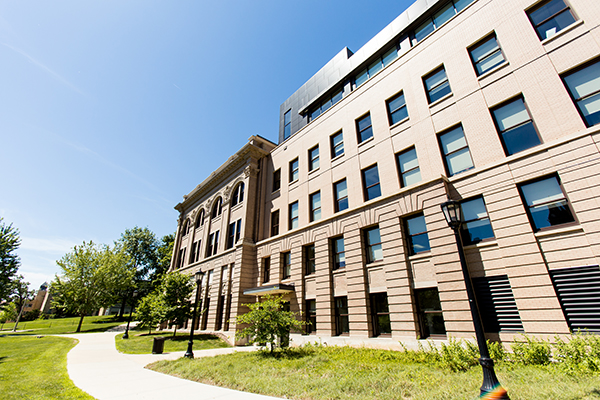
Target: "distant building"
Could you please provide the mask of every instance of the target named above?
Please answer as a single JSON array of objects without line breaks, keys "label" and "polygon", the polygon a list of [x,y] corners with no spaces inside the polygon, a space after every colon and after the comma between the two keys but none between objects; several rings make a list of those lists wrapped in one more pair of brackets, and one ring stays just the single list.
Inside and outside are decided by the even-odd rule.
[{"label": "distant building", "polygon": [[301,311],[310,324],[305,334],[291,336],[296,343],[310,340],[392,347],[401,342],[426,338],[473,337],[474,332],[454,237],[439,208],[448,197],[461,202],[463,216],[462,239],[487,337],[509,342],[521,332],[548,338],[581,328],[600,333],[600,217],[600,28],[600,8],[594,0],[418,0],[358,51],[342,50],[280,106],[279,145],[256,136],[176,205],[180,217],[171,269],[191,274],[200,269],[207,273],[202,292],[203,315],[198,329],[234,334],[234,317],[246,311],[244,305],[268,293],[284,293],[292,311]]},{"label": "distant building", "polygon": [[49,286],[47,282],[44,282],[40,287],[36,294],[34,298],[31,302],[25,304],[23,311],[25,313],[29,311],[38,310],[43,314],[47,314],[51,312],[51,304],[52,296],[49,290]]}]

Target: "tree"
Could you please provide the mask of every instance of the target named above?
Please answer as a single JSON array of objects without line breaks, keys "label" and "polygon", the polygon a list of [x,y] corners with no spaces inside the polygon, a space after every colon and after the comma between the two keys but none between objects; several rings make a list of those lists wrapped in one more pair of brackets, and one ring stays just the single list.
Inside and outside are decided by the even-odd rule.
[{"label": "tree", "polygon": [[0,303],[7,300],[11,295],[13,288],[11,283],[15,277],[20,264],[20,259],[15,253],[21,243],[18,230],[11,225],[3,223],[3,218],[0,217]]},{"label": "tree", "polygon": [[189,299],[194,289],[195,284],[191,281],[190,276],[177,272],[165,274],[160,286],[159,292],[166,306],[166,319],[170,320],[175,326],[173,337],[176,336],[177,325],[183,325],[191,316],[192,311]]},{"label": "tree", "polygon": [[153,283],[154,286],[158,286],[161,279],[168,270],[170,266],[172,257],[175,238],[175,234],[173,233],[164,236],[161,238],[160,243],[157,249],[158,264],[154,272],[150,275],[150,279]]},{"label": "tree", "polygon": [[24,309],[25,305],[30,299],[33,296],[34,292],[29,290],[29,282],[25,282],[23,277],[24,276],[20,275],[11,282],[12,292],[11,299],[15,306],[18,313],[15,324],[13,328],[13,332],[15,332],[23,314]]},{"label": "tree", "polygon": [[136,313],[139,327],[143,329],[149,329],[149,333],[151,333],[151,329],[166,319],[167,307],[162,296],[158,292],[154,291],[141,299],[136,309]]},{"label": "tree", "polygon": [[4,308],[0,313],[0,323],[4,323],[8,321],[15,321],[17,317],[17,313],[16,306],[14,302],[12,302],[5,306]]},{"label": "tree", "polygon": [[287,346],[287,340],[291,329],[300,330],[305,323],[298,318],[298,314],[293,312],[284,310],[284,301],[282,296],[278,296],[264,295],[259,303],[243,304],[251,309],[248,313],[241,315],[236,318],[236,323],[250,325],[235,333],[238,338],[248,337],[250,343],[267,343],[272,354],[276,346],[277,339],[279,338],[282,348]]},{"label": "tree", "polygon": [[115,302],[119,293],[125,288],[132,287],[135,273],[128,255],[119,247],[111,248],[105,245],[96,245],[91,241],[80,246],[75,246],[72,252],[66,254],[57,263],[61,270],[61,276],[56,275],[55,281],[51,285],[54,299],[53,304],[68,311],[73,312],[80,317],[79,323],[76,332],[80,332],[84,317],[100,308],[109,306]]}]

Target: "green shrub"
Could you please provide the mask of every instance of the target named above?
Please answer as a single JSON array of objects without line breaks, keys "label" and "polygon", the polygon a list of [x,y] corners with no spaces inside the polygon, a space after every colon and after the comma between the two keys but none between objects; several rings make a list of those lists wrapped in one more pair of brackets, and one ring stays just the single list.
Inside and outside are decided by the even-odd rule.
[{"label": "green shrub", "polygon": [[554,346],[554,359],[559,367],[563,369],[569,374],[590,373],[596,373],[600,372],[600,338],[599,336],[579,331],[571,336],[569,340],[564,341],[558,336],[555,337],[556,342]]},{"label": "green shrub", "polygon": [[439,351],[440,358],[439,363],[443,368],[447,368],[454,372],[461,371],[465,371],[478,364],[479,351],[476,345],[468,341],[458,340],[450,338],[448,344],[442,343],[441,348]]},{"label": "green shrub", "polygon": [[494,362],[498,362],[505,361],[507,357],[507,354],[505,349],[501,342],[493,342],[488,340],[487,342],[488,350],[490,354],[490,356]]},{"label": "green shrub", "polygon": [[522,335],[524,340],[522,341],[516,341],[511,345],[512,353],[511,360],[526,365],[546,365],[550,363],[551,351],[551,346],[549,342],[542,339],[537,339],[526,335]]}]

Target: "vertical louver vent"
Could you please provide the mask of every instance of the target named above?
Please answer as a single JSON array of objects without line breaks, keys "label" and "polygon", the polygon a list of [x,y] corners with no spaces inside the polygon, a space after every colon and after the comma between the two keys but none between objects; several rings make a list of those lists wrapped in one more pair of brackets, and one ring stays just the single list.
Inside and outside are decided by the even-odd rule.
[{"label": "vertical louver vent", "polygon": [[600,332],[600,270],[599,266],[589,266],[585,267],[579,267],[550,270],[550,274],[559,300],[569,327],[573,332],[579,329],[594,332]]},{"label": "vertical louver vent", "polygon": [[475,291],[484,329],[487,332],[523,331],[522,323],[519,315],[518,310],[507,275],[477,278],[472,279]]}]

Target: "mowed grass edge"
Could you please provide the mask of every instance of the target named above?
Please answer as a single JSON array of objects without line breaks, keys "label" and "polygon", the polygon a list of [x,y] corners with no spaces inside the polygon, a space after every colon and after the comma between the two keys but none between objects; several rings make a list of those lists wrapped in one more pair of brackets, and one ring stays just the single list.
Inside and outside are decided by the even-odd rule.
[{"label": "mowed grass edge", "polygon": [[[139,331],[133,331],[129,330],[129,339],[122,339],[123,334],[115,335],[115,344],[118,351],[127,354],[151,354],[154,337],[165,337],[163,352],[167,353],[187,350],[189,337],[189,333],[184,332],[178,333],[174,338],[171,332],[165,332],[139,333]],[[199,350],[232,347],[227,343],[214,335],[200,334],[202,335],[194,335],[193,350]]]},{"label": "mowed grass edge", "polygon": [[[153,370],[204,383],[255,393],[300,400],[363,399],[373,400],[398,399],[439,400],[476,399],[482,380],[481,367],[474,367],[465,372],[453,372],[431,365],[404,361],[401,352],[343,347],[312,347],[291,349],[274,357],[261,353],[241,353],[190,360],[160,361],[147,366]],[[496,368],[497,375],[512,400],[549,400],[600,399],[600,375],[571,376],[557,370],[551,366],[526,366],[500,362]]]},{"label": "mowed grass edge", "polygon": [[77,344],[77,340],[68,338],[48,336],[41,337],[20,335],[0,337],[0,400],[27,399],[95,399],[75,386],[68,376],[67,367],[67,352]]}]

